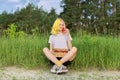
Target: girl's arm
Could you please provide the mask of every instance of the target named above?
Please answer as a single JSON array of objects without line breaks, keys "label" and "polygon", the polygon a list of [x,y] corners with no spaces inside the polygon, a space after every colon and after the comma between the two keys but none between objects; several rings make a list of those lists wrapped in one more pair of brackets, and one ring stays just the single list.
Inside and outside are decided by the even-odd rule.
[{"label": "girl's arm", "polygon": [[50,44],[50,52],[52,53],[53,52],[53,48],[51,42]]},{"label": "girl's arm", "polygon": [[68,48],[71,49],[72,47],[72,43],[71,42],[69,30],[67,28],[67,34],[68,42],[67,40],[68,44]]}]

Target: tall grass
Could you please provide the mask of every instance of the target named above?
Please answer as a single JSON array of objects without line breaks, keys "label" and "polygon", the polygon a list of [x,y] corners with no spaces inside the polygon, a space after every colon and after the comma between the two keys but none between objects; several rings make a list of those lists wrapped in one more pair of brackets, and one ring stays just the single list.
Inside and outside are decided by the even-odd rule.
[{"label": "tall grass", "polygon": [[40,66],[44,67],[43,63],[44,64],[48,63],[44,60],[46,60],[44,54],[43,56],[42,48],[46,46],[47,46],[47,37],[41,36],[39,37],[29,37],[22,39],[19,38],[15,39],[11,39],[1,38],[0,41],[0,65],[3,66],[19,65],[26,67],[34,67],[39,66],[40,68]]},{"label": "tall grass", "polygon": [[78,49],[77,56],[73,62],[72,66],[76,67],[74,68],[88,69],[92,68],[107,69],[120,69],[120,38],[106,37],[94,36],[90,36],[86,35],[88,36],[83,36],[75,37],[73,41],[73,44],[77,46]]},{"label": "tall grass", "polygon": [[[105,37],[95,36],[90,36],[86,35],[88,36],[74,36],[73,41],[72,40],[73,45],[77,47],[78,49],[77,55],[76,57],[70,66],[75,68],[78,69],[88,69],[92,68],[109,69],[120,69],[120,38]],[[18,65],[23,66],[28,68],[43,67],[49,66],[49,62],[44,55],[42,49],[47,46],[48,48],[48,39],[49,37],[45,35],[42,35],[38,37],[27,37],[22,39],[18,38],[14,39],[0,38],[0,66],[5,66]]]}]

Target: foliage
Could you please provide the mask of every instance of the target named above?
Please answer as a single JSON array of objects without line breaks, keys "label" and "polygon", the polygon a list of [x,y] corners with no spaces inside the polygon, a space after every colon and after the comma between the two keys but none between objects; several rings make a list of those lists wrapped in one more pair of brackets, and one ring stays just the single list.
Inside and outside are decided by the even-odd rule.
[{"label": "foliage", "polygon": [[5,11],[1,14],[0,15],[0,35],[3,35],[3,31],[7,29],[8,28],[10,24],[15,23],[17,26],[17,30],[19,31],[23,31],[27,34],[33,34],[34,30],[38,29],[37,32],[38,33],[50,33],[51,27],[57,17],[61,17],[65,20],[67,27],[68,28],[74,32],[78,32],[84,30],[88,33],[95,34],[103,34],[107,35],[107,34],[111,35],[111,33],[115,35],[119,36],[120,32],[119,28],[120,14],[120,1],[116,0],[62,0],[61,3],[61,7],[63,8],[63,12],[59,13],[61,14],[56,14],[56,12],[54,8],[52,9],[51,10],[49,13],[45,11],[41,8],[30,3],[26,6],[21,9],[18,8],[14,13],[8,13]]},{"label": "foliage", "polygon": [[14,12],[15,13],[11,13],[3,12],[0,16],[0,29],[1,33],[6,29],[8,28],[10,24],[15,23],[17,27],[18,32],[19,31],[23,31],[28,34],[33,34],[34,34],[34,30],[39,29],[37,30],[38,32],[39,33],[43,33],[50,32],[51,28],[52,25],[54,21],[57,17],[57,15],[54,9],[51,10],[50,13],[48,13],[44,11],[40,8],[37,8],[39,7],[32,5],[34,4],[29,3],[27,6],[19,10],[19,9]]},{"label": "foliage", "polygon": [[[79,35],[74,34],[73,36],[74,38],[72,42],[78,49],[77,55],[76,57],[69,67],[71,68],[84,70],[94,68],[92,69],[97,69],[95,68],[102,70],[100,69],[116,70],[114,69],[119,70],[120,68],[120,42],[120,38],[116,38],[105,36],[101,37],[99,36],[81,35],[77,34]],[[0,38],[0,50],[1,48],[0,55],[0,65],[5,66],[16,65],[28,68],[37,68],[42,67],[49,68],[47,67],[51,65],[50,64],[48,60],[43,53],[42,49],[45,47],[48,47],[48,40],[49,36],[47,35],[42,35],[42,33],[39,37],[37,36],[32,36],[26,37],[22,40],[18,38],[12,39],[13,40],[6,38]]]},{"label": "foliage", "polygon": [[[119,9],[120,5],[119,7],[120,2],[118,0],[112,1],[114,0],[72,0],[74,1],[70,0],[62,0],[61,6],[64,10],[63,11],[60,15],[63,19],[64,18],[67,23],[67,27],[71,29],[73,31],[77,31],[82,29],[87,31],[89,33],[96,34],[100,33],[101,34],[111,34],[111,32],[117,35],[118,33],[119,35],[119,32],[118,25],[116,25],[120,23],[117,21],[120,20],[119,17],[120,11],[119,13],[120,7]],[[112,29],[113,31],[110,30]]]},{"label": "foliage", "polygon": [[15,24],[11,24],[11,26],[10,24],[8,29],[4,31],[7,36],[7,37],[11,38],[15,38],[16,36],[16,30],[17,26]]},{"label": "foliage", "polygon": [[25,32],[21,31],[20,31],[16,33],[18,38],[23,39],[24,39],[26,35]]},{"label": "foliage", "polygon": [[10,24],[12,25],[9,25],[8,29],[4,31],[6,36],[11,39],[17,38],[17,37],[21,38],[21,39],[25,37],[26,34],[22,31],[17,32],[17,26],[14,24]]}]

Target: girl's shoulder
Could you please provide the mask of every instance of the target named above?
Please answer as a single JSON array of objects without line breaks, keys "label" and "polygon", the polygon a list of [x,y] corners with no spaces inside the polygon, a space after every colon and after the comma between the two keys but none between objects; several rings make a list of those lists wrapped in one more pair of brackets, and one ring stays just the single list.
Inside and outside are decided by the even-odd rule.
[{"label": "girl's shoulder", "polygon": [[55,35],[52,34],[48,37],[52,38],[56,36]]},{"label": "girl's shoulder", "polygon": [[56,36],[52,34],[51,33],[50,37]]}]

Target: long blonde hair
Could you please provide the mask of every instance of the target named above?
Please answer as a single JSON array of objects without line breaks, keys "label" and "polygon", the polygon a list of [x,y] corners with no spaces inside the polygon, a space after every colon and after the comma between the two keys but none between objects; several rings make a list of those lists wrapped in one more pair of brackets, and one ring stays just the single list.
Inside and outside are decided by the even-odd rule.
[{"label": "long blonde hair", "polygon": [[53,35],[58,34],[60,28],[59,25],[62,20],[61,18],[57,18],[54,23],[52,27],[51,34],[55,34]]}]

